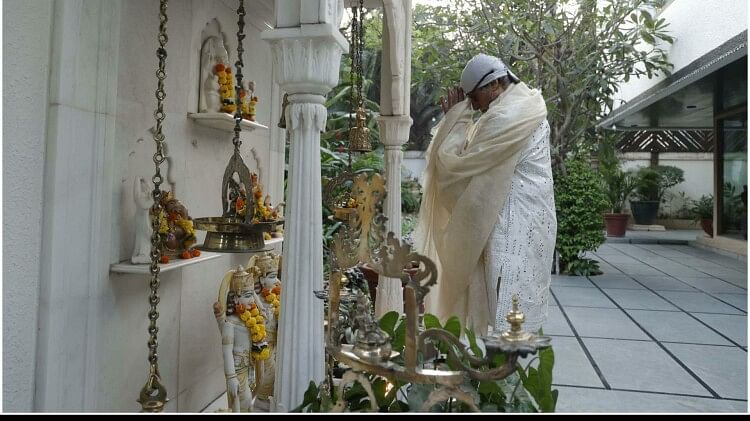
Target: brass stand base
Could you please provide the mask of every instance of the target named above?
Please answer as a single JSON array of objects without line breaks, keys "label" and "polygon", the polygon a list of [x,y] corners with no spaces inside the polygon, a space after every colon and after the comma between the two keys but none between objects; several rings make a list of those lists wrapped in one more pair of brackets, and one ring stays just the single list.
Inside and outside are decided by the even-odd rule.
[{"label": "brass stand base", "polygon": [[237,253],[263,251],[269,250],[272,248],[266,248],[263,237],[263,232],[243,233],[233,233],[207,232],[204,244],[197,246],[198,250],[226,253]]},{"label": "brass stand base", "polygon": [[224,217],[209,217],[207,218],[198,218],[194,219],[194,225],[197,230],[204,230],[207,232],[204,244],[197,247],[200,250],[223,253],[240,253],[266,251],[271,249],[266,247],[263,237],[263,233],[275,229],[276,225],[282,224],[283,220],[268,222],[264,222],[253,224],[247,224],[238,218]]}]

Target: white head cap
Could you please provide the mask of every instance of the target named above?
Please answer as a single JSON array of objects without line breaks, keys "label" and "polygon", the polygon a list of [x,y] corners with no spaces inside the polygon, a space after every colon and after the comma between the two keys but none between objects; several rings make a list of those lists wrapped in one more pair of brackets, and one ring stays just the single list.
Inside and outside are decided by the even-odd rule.
[{"label": "white head cap", "polygon": [[499,78],[507,75],[515,84],[520,81],[499,58],[483,54],[478,54],[471,59],[466,65],[462,72],[461,77],[460,86],[466,94],[476,89],[486,85]]}]

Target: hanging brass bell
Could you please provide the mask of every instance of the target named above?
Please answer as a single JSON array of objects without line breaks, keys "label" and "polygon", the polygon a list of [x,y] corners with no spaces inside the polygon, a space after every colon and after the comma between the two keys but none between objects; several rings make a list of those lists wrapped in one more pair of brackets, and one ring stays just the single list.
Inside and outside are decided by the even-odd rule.
[{"label": "hanging brass bell", "polygon": [[356,125],[350,129],[349,136],[349,146],[351,151],[356,152],[368,152],[372,150],[372,146],[369,140],[369,130],[366,126],[366,113],[363,107],[359,106],[356,111]]}]

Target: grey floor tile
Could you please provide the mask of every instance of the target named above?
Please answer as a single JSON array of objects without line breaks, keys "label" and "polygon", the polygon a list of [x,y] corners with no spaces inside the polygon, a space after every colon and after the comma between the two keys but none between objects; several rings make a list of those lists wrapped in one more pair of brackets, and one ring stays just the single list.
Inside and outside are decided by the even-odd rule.
[{"label": "grey floor tile", "polygon": [[[603,387],[602,383],[580,345],[577,339],[572,337],[552,337],[552,346],[555,358],[555,363],[553,369],[553,376],[552,380],[553,384],[558,384],[578,386]],[[526,358],[518,361],[525,367],[532,356],[527,356]],[[536,368],[538,365],[538,360],[531,364]]]},{"label": "grey floor tile", "polygon": [[584,276],[553,275],[552,276],[551,286],[556,287],[593,287],[594,285]]},{"label": "grey floor tile", "polygon": [[747,333],[748,329],[747,320],[747,315],[726,315],[712,314],[692,313],[697,317],[721,333],[740,345],[747,346]]},{"label": "grey floor tile", "polygon": [[715,297],[743,310],[747,313],[747,294],[735,294],[717,293],[712,295],[716,296]]},{"label": "grey floor tile", "polygon": [[[656,343],[650,342],[584,338],[583,341],[606,380],[612,388],[645,391],[686,394],[700,396],[710,396],[709,392],[702,386],[663,350]],[[631,367],[638,369],[630,370],[624,368]]]},{"label": "grey floor tile", "polygon": [[604,295],[597,288],[579,287],[553,287],[552,292],[563,307],[569,306],[598,307],[615,308],[616,306]]},{"label": "grey floor tile", "polygon": [[672,266],[668,266],[654,265],[662,272],[668,275],[673,276],[678,278],[687,277],[696,277],[707,276],[704,272],[685,266],[678,266],[676,267]]},{"label": "grey floor tile", "polygon": [[599,287],[605,289],[643,289],[645,288],[626,275],[611,275],[603,274],[605,275],[594,276],[590,277],[591,281]]},{"label": "grey floor tile", "polygon": [[668,349],[721,397],[740,399],[747,399],[747,353],[735,347],[721,347],[708,345],[664,344]]},{"label": "grey floor tile", "polygon": [[558,307],[549,306],[547,319],[543,326],[543,331],[545,335],[555,335],[572,336],[574,335],[565,318]]},{"label": "grey floor tile", "polygon": [[633,264],[615,264],[615,266],[624,273],[630,275],[636,275],[663,276],[664,274],[658,270],[638,262]]},{"label": "grey floor tile", "polygon": [[658,340],[663,341],[721,345],[731,345],[731,343],[721,336],[687,314],[680,312],[671,312],[640,310],[629,310],[628,312],[636,321],[640,325]]},{"label": "grey floor tile", "polygon": [[734,285],[717,278],[709,277],[677,277],[682,281],[702,291],[710,293],[720,293],[747,294],[747,291]]},{"label": "grey floor tile", "polygon": [[676,307],[661,298],[652,292],[647,290],[635,290],[614,289],[605,291],[615,302],[625,309],[665,310],[680,311]]},{"label": "grey floor tile", "polygon": [[719,301],[702,292],[665,291],[659,293],[668,300],[684,310],[690,312],[716,313],[731,314],[741,314],[741,311],[733,307]]},{"label": "grey floor tile", "polygon": [[649,340],[648,336],[619,309],[595,308],[571,307],[563,307],[573,326],[580,336],[585,337],[629,339],[636,339]]},{"label": "grey floor tile", "polygon": [[585,388],[568,387],[558,386],[559,395],[555,412],[596,412],[619,413],[642,412],[665,412],[688,413],[712,412],[733,413],[747,413],[747,402],[733,401],[709,398],[676,396],[649,393]]},{"label": "grey floor tile", "polygon": [[637,275],[633,277],[646,287],[658,291],[697,291],[695,288],[675,278],[667,276],[647,276]]},{"label": "grey floor tile", "polygon": [[744,276],[731,277],[723,276],[719,276],[718,278],[744,289],[747,290],[748,286],[748,279],[746,275]]}]

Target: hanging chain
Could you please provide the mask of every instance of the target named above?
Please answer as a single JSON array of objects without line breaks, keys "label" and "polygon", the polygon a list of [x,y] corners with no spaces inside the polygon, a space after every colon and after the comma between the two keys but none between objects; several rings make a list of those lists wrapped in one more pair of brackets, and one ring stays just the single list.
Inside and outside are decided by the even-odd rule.
[{"label": "hanging chain", "polygon": [[363,84],[364,75],[363,72],[363,62],[362,64],[364,47],[364,15],[363,0],[360,0],[359,11],[359,19],[357,31],[358,33],[357,58],[357,70],[358,76],[357,80],[358,102],[358,106],[364,107]]},{"label": "hanging chain", "polygon": [[[351,61],[350,72],[350,104],[351,108],[348,119],[348,125],[349,131],[347,134],[347,139],[349,138],[349,134],[354,126],[354,120],[353,115],[355,114],[358,101],[356,94],[357,90],[356,88],[357,84],[356,78],[357,74],[356,69],[356,59],[358,47],[357,35],[358,22],[359,20],[357,7],[352,7],[351,35],[350,52]],[[351,142],[349,142],[348,163],[348,167],[351,172],[352,160]]]},{"label": "hanging chain", "polygon": [[156,145],[156,152],[153,156],[153,161],[155,165],[155,173],[152,179],[154,186],[152,193],[154,203],[151,209],[151,216],[152,230],[150,255],[151,259],[150,272],[151,276],[149,301],[150,309],[148,313],[149,323],[148,331],[149,335],[148,345],[150,367],[148,380],[141,391],[139,400],[144,411],[151,412],[162,412],[167,399],[166,388],[161,384],[158,366],[157,339],[158,329],[156,322],[159,316],[157,306],[160,300],[158,294],[160,269],[158,265],[161,256],[159,231],[161,208],[160,200],[162,192],[159,188],[163,181],[159,166],[165,161],[164,144],[164,135],[162,131],[162,123],[165,117],[164,104],[165,97],[164,82],[166,75],[165,69],[167,53],[165,47],[168,40],[166,29],[167,17],[166,13],[168,0],[160,0],[159,19],[159,33],[158,38],[159,46],[156,51],[159,63],[156,73],[157,79],[157,89],[155,93],[157,105],[154,115],[156,122],[155,132],[153,137]]},{"label": "hanging chain", "polygon": [[242,67],[244,66],[243,59],[243,41],[245,37],[244,30],[245,23],[244,20],[245,13],[244,4],[244,0],[239,0],[239,6],[237,10],[238,20],[238,26],[237,39],[238,43],[237,48],[237,61],[235,62],[236,70],[236,84],[235,88],[236,92],[235,104],[236,106],[234,118],[235,122],[234,135],[233,141],[235,154],[239,154],[239,150],[241,143],[240,137],[241,127],[240,125],[243,118],[242,109],[241,91],[243,90],[242,85]]}]

